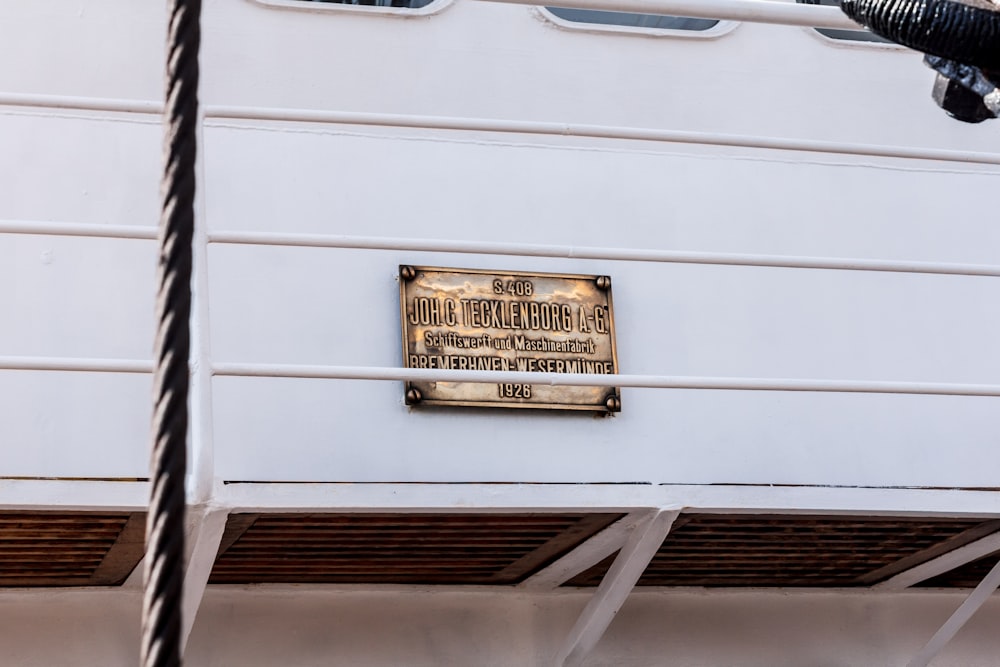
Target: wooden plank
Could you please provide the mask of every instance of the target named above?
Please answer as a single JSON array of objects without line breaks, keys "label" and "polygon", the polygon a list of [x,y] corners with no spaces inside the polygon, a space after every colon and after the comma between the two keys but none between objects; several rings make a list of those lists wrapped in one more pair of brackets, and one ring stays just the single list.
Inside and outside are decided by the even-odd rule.
[{"label": "wooden plank", "polygon": [[579,545],[575,549],[526,579],[519,584],[523,588],[537,590],[548,590],[553,589],[592,567],[619,551],[631,532],[638,525],[648,520],[655,510],[643,510],[628,514]]},{"label": "wooden plank", "polygon": [[940,575],[1000,550],[1000,533],[993,533],[938,556],[897,574],[874,585],[872,589],[885,590],[901,590],[925,580]]},{"label": "wooden plank", "polygon": [[229,514],[216,557],[217,559],[242,537],[258,518],[259,514]]},{"label": "wooden plank", "polygon": [[380,513],[317,514],[267,513],[258,515],[261,526],[278,525],[304,525],[315,526],[338,525],[365,525],[388,524],[399,526],[415,525],[436,526],[451,524],[461,526],[499,525],[520,524],[530,526],[572,523],[588,515],[583,513],[566,514],[562,513],[535,513],[531,514],[493,513],[486,514],[458,513],[447,514],[443,513],[400,514]]},{"label": "wooden plank", "polygon": [[472,583],[511,583],[555,558],[621,515],[561,514],[474,515],[464,514],[397,514],[339,514],[243,514],[230,516],[211,577],[212,582],[231,581],[255,582],[276,580],[291,581],[343,580],[416,581],[456,581],[461,578]]},{"label": "wooden plank", "polygon": [[439,558],[419,559],[373,559],[345,561],[301,561],[297,560],[281,561],[274,559],[219,563],[214,570],[221,572],[237,570],[267,570],[272,571],[280,569],[292,571],[319,571],[340,569],[351,570],[360,570],[368,568],[381,568],[389,570],[413,569],[417,568],[428,569],[434,568],[467,569],[481,568],[494,572],[509,563],[509,559],[469,561],[458,558],[444,559]]},{"label": "wooden plank", "polygon": [[561,524],[547,527],[513,528],[504,525],[488,524],[467,527],[443,526],[414,526],[400,527],[386,524],[371,526],[301,527],[277,529],[255,525],[251,534],[247,535],[247,539],[278,540],[293,537],[314,535],[319,536],[373,536],[392,535],[402,537],[416,537],[427,534],[454,535],[472,535],[489,536],[498,534],[547,539],[553,534],[569,528],[573,524]]},{"label": "wooden plank", "polygon": [[858,583],[868,585],[881,581],[970,543],[1000,530],[1000,520],[993,520],[984,522],[921,551],[902,558],[895,562],[873,571],[859,578]]},{"label": "wooden plank", "polygon": [[346,550],[355,549],[362,549],[377,545],[381,548],[392,549],[425,548],[450,549],[510,549],[533,550],[542,546],[559,533],[554,531],[547,538],[526,540],[513,537],[508,541],[502,539],[503,535],[494,535],[487,539],[473,537],[463,540],[461,536],[444,536],[426,538],[401,539],[394,536],[382,536],[374,535],[363,538],[341,539],[337,536],[319,536],[315,535],[303,536],[292,535],[282,540],[260,540],[244,537],[232,545],[227,551],[252,550],[270,551],[296,547],[307,549],[321,549],[333,546],[342,547]]},{"label": "wooden plank", "polygon": [[142,558],[145,550],[145,533],[146,517],[145,513],[136,512],[131,514],[114,543],[108,550],[101,562],[94,571],[90,583],[95,586],[103,586],[120,585],[127,579],[129,575]]},{"label": "wooden plank", "polygon": [[0,585],[7,587],[66,586],[93,585],[93,576],[100,568],[128,525],[129,515],[121,513],[25,512],[8,512],[0,514]]},{"label": "wooden plank", "polygon": [[[860,577],[960,535],[960,541],[975,538],[983,522],[973,520],[903,519],[843,520],[839,517],[804,517],[800,515],[783,517],[697,515],[680,516],[660,551],[656,554],[639,581],[639,585],[680,586],[747,586],[756,585],[801,586],[856,586]],[[610,567],[611,559],[607,559],[569,580],[569,585],[595,585]],[[687,519],[687,525],[680,525],[681,519]]]},{"label": "wooden plank", "polygon": [[536,549],[529,552],[514,562],[508,565],[494,575],[494,580],[499,583],[515,583],[560,557],[582,542],[624,516],[620,514],[596,514],[584,517]]},{"label": "wooden plank", "polygon": [[39,526],[47,528],[62,526],[74,528],[79,526],[88,527],[120,526],[126,520],[126,516],[122,514],[110,514],[103,516],[76,515],[69,513],[53,513],[52,517],[47,518],[40,515],[33,515],[29,518],[24,517],[0,516],[0,527],[6,528],[11,527],[22,527]]},{"label": "wooden plank", "polygon": [[88,574],[80,576],[72,577],[65,576],[53,577],[49,576],[32,578],[28,577],[13,579],[0,578],[0,586],[14,588],[58,587],[80,587],[89,585],[90,578]]},{"label": "wooden plank", "polygon": [[64,554],[51,554],[49,555],[17,556],[3,558],[0,564],[0,572],[8,571],[16,566],[34,565],[38,567],[54,566],[95,567],[103,561],[103,554],[68,556]]},{"label": "wooden plank", "polygon": [[65,546],[67,542],[86,545],[97,545],[106,548],[115,542],[120,531],[111,531],[107,534],[99,536],[85,533],[74,535],[70,533],[58,534],[35,533],[31,535],[24,535],[6,538],[0,536],[0,548],[14,548],[21,546],[36,544],[48,544]]},{"label": "wooden plank", "polygon": [[985,557],[972,561],[935,577],[920,582],[916,585],[922,587],[951,588],[975,588],[978,584],[1000,559],[1000,553],[994,553]]}]

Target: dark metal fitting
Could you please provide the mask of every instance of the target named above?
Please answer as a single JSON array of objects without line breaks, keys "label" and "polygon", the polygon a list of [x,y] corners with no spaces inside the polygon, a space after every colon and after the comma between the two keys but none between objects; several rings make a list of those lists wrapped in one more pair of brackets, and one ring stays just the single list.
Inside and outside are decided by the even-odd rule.
[{"label": "dark metal fitting", "polygon": [[995,117],[986,107],[981,96],[958,83],[938,73],[935,79],[932,91],[932,97],[937,104],[952,117],[960,121],[968,123],[978,123]]},{"label": "dark metal fitting", "polygon": [[616,394],[612,393],[613,394],[608,395],[605,401],[605,406],[609,412],[620,412],[621,408],[621,403],[620,399]]},{"label": "dark metal fitting", "polygon": [[1000,107],[1000,93],[995,82],[997,77],[979,68],[928,54],[924,59],[925,64],[935,70],[937,74],[932,92],[932,96],[936,103],[950,115],[958,120],[969,123],[977,123],[997,117]]},{"label": "dark metal fitting", "polygon": [[422,394],[417,388],[411,387],[407,391],[405,395],[405,401],[407,405],[412,405],[419,404],[422,400]]},{"label": "dark metal fitting", "polygon": [[416,276],[416,271],[413,266],[404,265],[399,266],[399,274],[402,279],[408,282],[413,280]]},{"label": "dark metal fitting", "polygon": [[603,291],[607,291],[611,286],[611,278],[608,276],[598,276],[595,281],[596,286]]}]

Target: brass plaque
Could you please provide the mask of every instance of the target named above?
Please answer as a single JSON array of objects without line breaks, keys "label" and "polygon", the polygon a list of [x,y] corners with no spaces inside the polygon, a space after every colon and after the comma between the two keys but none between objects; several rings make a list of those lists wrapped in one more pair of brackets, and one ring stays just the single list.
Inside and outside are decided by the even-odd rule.
[{"label": "brass plaque", "polygon": [[[606,276],[571,275],[400,266],[400,300],[404,366],[410,368],[612,374],[618,374],[610,278]],[[519,408],[538,408],[616,412],[620,410],[620,391],[613,387],[554,386],[550,384],[441,382],[409,382],[406,386],[407,404],[447,405]]]}]

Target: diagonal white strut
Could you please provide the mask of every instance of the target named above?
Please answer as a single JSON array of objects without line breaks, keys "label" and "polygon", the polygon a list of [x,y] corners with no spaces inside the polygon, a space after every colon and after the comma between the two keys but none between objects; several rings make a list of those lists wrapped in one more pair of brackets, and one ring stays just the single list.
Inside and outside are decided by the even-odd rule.
[{"label": "diagonal white strut", "polygon": [[1000,531],[977,540],[898,574],[872,587],[876,590],[901,590],[949,571],[1000,550]]},{"label": "diagonal white strut", "polygon": [[928,642],[913,660],[909,662],[907,667],[927,667],[930,663],[973,615],[990,597],[1000,584],[1000,562],[998,562],[968,597]]},{"label": "diagonal white strut", "polygon": [[229,509],[204,506],[190,508],[188,514],[188,533],[186,540],[188,555],[185,571],[181,634],[180,643],[183,654],[194,625],[223,536],[229,513]]},{"label": "diagonal white strut", "polygon": [[556,667],[576,667],[580,665],[602,636],[664,540],[680,510],[661,510],[635,527],[595,593],[588,602],[570,633],[563,648],[557,656],[555,663]]},{"label": "diagonal white strut", "polygon": [[644,510],[630,513],[588,540],[572,551],[519,584],[519,588],[538,590],[552,590],[622,549],[627,539],[638,525],[643,524],[656,514],[657,510]]}]

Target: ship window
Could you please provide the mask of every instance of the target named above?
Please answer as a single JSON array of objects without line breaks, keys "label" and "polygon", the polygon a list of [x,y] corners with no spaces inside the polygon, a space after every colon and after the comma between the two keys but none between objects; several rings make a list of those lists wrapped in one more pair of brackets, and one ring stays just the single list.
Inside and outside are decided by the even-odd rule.
[{"label": "ship window", "polygon": [[[865,29],[854,30],[840,29],[815,28],[817,32],[826,37],[837,40],[863,42],[886,44],[894,44],[890,41]],[[802,4],[807,4],[829,6],[839,6],[839,0],[795,0]]]},{"label": "ship window", "polygon": [[660,15],[609,11],[574,9],[558,7],[545,7],[551,14],[558,18],[571,23],[646,29],[687,31],[705,31],[717,25],[719,21],[710,19],[681,17]]},{"label": "ship window", "polygon": [[430,4],[435,0],[298,0],[302,2],[314,2],[330,4],[397,8],[412,9],[420,9]]}]

